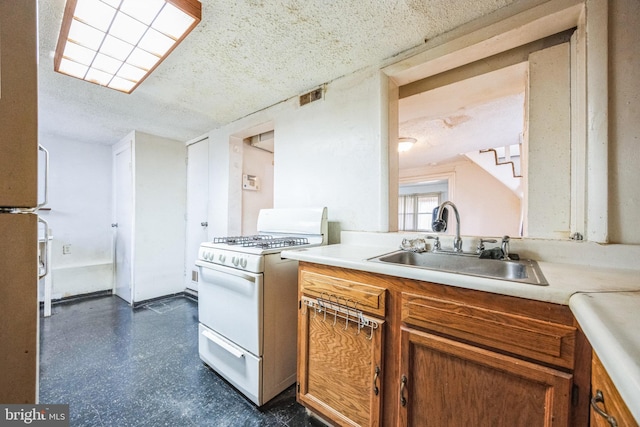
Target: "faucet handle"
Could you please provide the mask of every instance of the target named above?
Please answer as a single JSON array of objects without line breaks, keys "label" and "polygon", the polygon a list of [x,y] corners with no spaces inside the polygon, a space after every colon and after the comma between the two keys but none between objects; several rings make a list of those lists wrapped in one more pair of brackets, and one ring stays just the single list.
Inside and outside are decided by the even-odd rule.
[{"label": "faucet handle", "polygon": [[428,239],[434,239],[435,241],[433,246],[432,251],[433,252],[437,251],[441,249],[441,245],[440,243],[439,236],[431,236],[429,235],[425,237]]},{"label": "faucet handle", "polygon": [[478,253],[478,254],[485,250],[484,242],[485,243],[497,243],[497,240],[495,239],[488,239],[480,238],[479,242],[476,248],[476,253]]}]

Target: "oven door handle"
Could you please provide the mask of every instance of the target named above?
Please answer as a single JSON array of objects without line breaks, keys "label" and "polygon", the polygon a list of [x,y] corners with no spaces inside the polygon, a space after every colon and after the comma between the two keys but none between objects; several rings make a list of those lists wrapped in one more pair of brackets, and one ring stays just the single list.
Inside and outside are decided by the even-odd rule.
[{"label": "oven door handle", "polygon": [[240,358],[244,357],[244,352],[240,351],[235,347],[229,344],[209,331],[207,330],[203,330],[202,333],[203,336],[229,353],[235,357]]},{"label": "oven door handle", "polygon": [[203,270],[207,270],[214,273],[221,274],[227,274],[239,277],[252,282],[256,282],[256,276],[248,274],[240,270],[235,269],[219,265],[196,260],[195,265],[202,268]]}]

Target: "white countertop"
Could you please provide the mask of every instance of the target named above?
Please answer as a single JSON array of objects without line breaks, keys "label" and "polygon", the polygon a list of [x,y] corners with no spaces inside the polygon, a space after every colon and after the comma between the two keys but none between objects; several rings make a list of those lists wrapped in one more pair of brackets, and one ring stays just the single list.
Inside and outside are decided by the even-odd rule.
[{"label": "white countertop", "polygon": [[537,262],[549,285],[540,286],[397,265],[371,262],[369,258],[396,251],[399,247],[370,245],[338,244],[305,249],[282,251],[282,257],[303,261],[455,286],[465,288],[565,305],[569,305],[584,332],[635,418],[640,422],[640,335],[637,331],[640,324],[640,270],[595,267],[547,262]]},{"label": "white countertop", "polygon": [[602,293],[582,293],[574,295],[570,301],[571,309],[603,365],[635,419],[640,423],[640,331],[640,292],[606,292]]},{"label": "white countertop", "polygon": [[281,253],[283,257],[304,261],[418,280],[434,282],[442,284],[559,304],[568,305],[570,297],[577,292],[630,291],[640,291],[640,270],[632,270],[588,267],[579,265],[542,262],[538,263],[549,285],[543,286],[445,272],[391,264],[375,263],[367,260],[373,257],[396,251],[399,247],[381,246],[365,246],[338,244],[298,250],[286,250]]}]

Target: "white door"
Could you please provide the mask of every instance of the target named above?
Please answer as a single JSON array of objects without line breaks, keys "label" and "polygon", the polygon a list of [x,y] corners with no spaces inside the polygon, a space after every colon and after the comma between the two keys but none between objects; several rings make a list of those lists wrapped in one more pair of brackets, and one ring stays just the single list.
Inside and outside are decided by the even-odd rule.
[{"label": "white door", "polygon": [[133,212],[133,187],[132,172],[131,145],[125,149],[116,153],[115,158],[115,235],[115,287],[116,295],[130,303],[132,299],[132,234]]},{"label": "white door", "polygon": [[188,161],[187,166],[187,208],[186,231],[185,270],[186,275],[185,280],[186,288],[198,291],[198,271],[194,264],[197,258],[199,245],[208,239],[207,235],[208,217],[209,165],[209,145],[208,138],[187,146]]}]

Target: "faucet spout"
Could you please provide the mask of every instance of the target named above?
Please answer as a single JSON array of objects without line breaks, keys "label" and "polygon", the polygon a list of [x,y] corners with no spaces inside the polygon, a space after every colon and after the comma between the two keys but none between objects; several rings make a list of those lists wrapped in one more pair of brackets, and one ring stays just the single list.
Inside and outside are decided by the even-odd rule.
[{"label": "faucet spout", "polygon": [[456,235],[454,241],[454,248],[455,252],[462,253],[462,240],[460,236],[460,217],[457,208],[453,203],[449,201],[445,201],[439,206],[436,220],[433,222],[432,226],[434,231],[439,232],[446,230],[447,224],[443,217],[443,213],[445,208],[453,210],[455,216],[456,222]]}]

